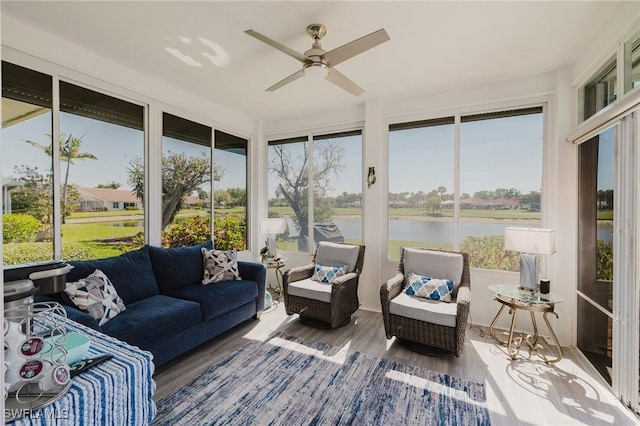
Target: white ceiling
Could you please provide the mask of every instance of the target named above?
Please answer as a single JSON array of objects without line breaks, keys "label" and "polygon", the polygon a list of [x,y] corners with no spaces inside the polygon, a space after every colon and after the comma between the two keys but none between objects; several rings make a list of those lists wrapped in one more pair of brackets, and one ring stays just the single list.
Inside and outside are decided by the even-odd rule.
[{"label": "white ceiling", "polygon": [[[389,99],[406,97],[548,72],[575,61],[619,4],[610,1],[488,2],[395,2],[311,2],[177,1],[151,2],[111,1],[41,2],[4,0],[1,12],[115,61],[258,119],[275,119],[351,106],[373,98]],[[245,34],[244,30],[253,29],[300,52],[310,49],[312,40],[306,33],[306,26],[312,23],[323,23],[329,30],[321,45],[327,51],[381,28],[385,28],[391,40],[335,67],[366,90],[358,99],[326,81],[302,78],[272,93],[265,92],[266,88],[299,69],[301,63]],[[188,65],[169,53],[168,48],[176,49],[202,65],[198,67]],[[203,53],[215,55],[208,60]]]}]

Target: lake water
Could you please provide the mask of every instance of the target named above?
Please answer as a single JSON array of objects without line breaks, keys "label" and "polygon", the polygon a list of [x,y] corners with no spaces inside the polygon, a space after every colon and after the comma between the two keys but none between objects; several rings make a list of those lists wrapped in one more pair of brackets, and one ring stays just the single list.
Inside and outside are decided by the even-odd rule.
[{"label": "lake water", "polygon": [[[449,243],[453,241],[453,223],[448,221],[431,221],[404,219],[394,219],[389,221],[389,234],[391,240],[436,242],[434,243]],[[464,222],[459,225],[461,240],[469,236],[503,235],[506,227],[511,226],[524,226],[520,223],[472,223]],[[336,216],[333,220],[344,237],[348,239],[362,239],[362,219],[358,217],[344,217]],[[612,242],[613,226],[611,222],[597,224],[597,238],[606,242]],[[128,221],[124,222],[111,222],[110,224],[116,226],[143,226],[143,221]],[[295,228],[292,221],[288,220],[291,237],[296,235]]]},{"label": "lake water", "polygon": [[[453,223],[441,221],[428,221],[404,219],[394,219],[389,221],[389,235],[391,240],[416,241],[425,241],[443,243],[449,243],[453,241]],[[505,228],[509,226],[523,226],[522,223],[472,223],[464,222],[459,224],[460,240],[470,236],[504,235]],[[348,217],[335,217],[333,221],[339,228],[345,238],[362,239],[362,218]],[[608,242],[612,242],[613,228],[611,223],[602,223],[597,226],[597,239]]]}]

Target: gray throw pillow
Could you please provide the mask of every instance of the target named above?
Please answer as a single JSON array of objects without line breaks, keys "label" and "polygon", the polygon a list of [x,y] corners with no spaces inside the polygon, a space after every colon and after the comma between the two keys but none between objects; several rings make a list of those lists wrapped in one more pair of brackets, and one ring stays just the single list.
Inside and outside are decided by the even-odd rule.
[{"label": "gray throw pillow", "polygon": [[77,307],[99,321],[100,327],[126,309],[126,308],[121,298],[119,297],[115,288],[107,276],[101,270],[97,269],[91,275],[78,281],[66,283],[65,292]]},{"label": "gray throw pillow", "polygon": [[241,280],[238,268],[237,258],[237,254],[235,250],[229,250],[225,251],[216,249],[208,250],[202,247],[201,251],[203,255],[204,273],[202,284],[208,284],[222,281]]}]

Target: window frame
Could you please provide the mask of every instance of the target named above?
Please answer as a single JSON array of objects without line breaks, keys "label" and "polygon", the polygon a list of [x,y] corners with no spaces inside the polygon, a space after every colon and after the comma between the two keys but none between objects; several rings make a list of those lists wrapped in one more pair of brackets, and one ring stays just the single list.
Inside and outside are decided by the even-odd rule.
[{"label": "window frame", "polygon": [[[541,170],[542,174],[541,191],[541,228],[555,227],[551,222],[550,213],[555,205],[553,199],[556,191],[549,187],[548,182],[553,181],[558,172],[553,163],[555,156],[550,150],[550,145],[553,141],[550,123],[553,112],[552,104],[553,100],[552,96],[536,96],[520,102],[496,102],[480,106],[476,105],[438,110],[427,113],[416,113],[383,118],[382,123],[384,131],[383,145],[385,174],[389,173],[389,135],[390,127],[402,125],[403,123],[438,120],[448,117],[454,117],[454,133],[455,137],[454,150],[454,250],[459,250],[460,178],[460,128],[462,117],[496,113],[513,110],[525,110],[533,108],[542,108],[542,159]],[[387,237],[381,241],[381,263],[386,270],[397,267],[397,260],[390,259],[388,255],[389,247],[389,212],[388,205],[389,183],[387,177],[385,184],[384,200],[381,213],[382,231]],[[513,273],[508,271],[473,268],[477,271],[486,271],[490,273]],[[541,261],[542,268],[546,268],[547,259],[545,255]]]}]

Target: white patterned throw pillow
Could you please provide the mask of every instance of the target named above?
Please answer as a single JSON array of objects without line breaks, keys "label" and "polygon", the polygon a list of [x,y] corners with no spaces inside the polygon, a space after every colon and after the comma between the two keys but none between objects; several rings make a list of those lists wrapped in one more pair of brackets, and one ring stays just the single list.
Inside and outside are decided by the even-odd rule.
[{"label": "white patterned throw pillow", "polygon": [[335,279],[345,274],[348,269],[349,265],[337,266],[324,266],[316,263],[313,275],[311,279],[319,282],[329,284]]},{"label": "white patterned throw pillow", "polygon": [[97,269],[91,275],[78,281],[66,283],[64,291],[78,308],[87,313],[97,320],[101,326],[116,316],[121,312],[127,310],[121,298],[119,297],[115,288],[106,275],[101,270]]},{"label": "white patterned throw pillow", "polygon": [[446,302],[451,302],[451,293],[455,284],[452,280],[444,279],[438,279],[419,275],[414,273],[410,273],[407,277],[407,285],[404,291],[406,294],[424,298]]},{"label": "white patterned throw pillow", "polygon": [[215,249],[209,250],[202,248],[201,251],[203,255],[204,273],[202,284],[207,284],[224,281],[235,280],[241,280],[238,267],[237,258],[237,254],[235,250],[224,251]]}]

